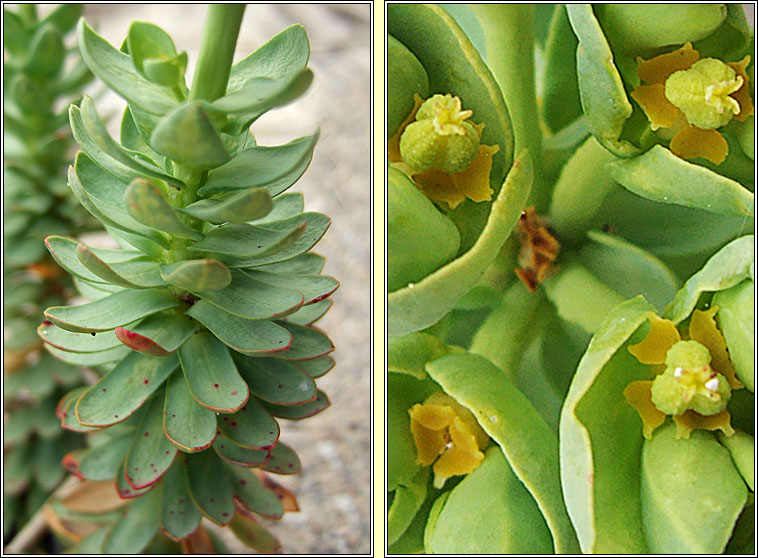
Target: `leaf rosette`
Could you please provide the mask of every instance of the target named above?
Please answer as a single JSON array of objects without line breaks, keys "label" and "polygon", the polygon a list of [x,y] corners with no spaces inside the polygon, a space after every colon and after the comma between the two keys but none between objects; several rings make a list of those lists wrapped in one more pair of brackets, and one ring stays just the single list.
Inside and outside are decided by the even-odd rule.
[{"label": "leaf rosette", "polygon": [[[135,22],[119,52],[81,20],[77,30],[83,57],[94,73],[128,102],[121,124],[120,142],[110,138],[89,97],[70,109],[71,126],[81,149],[69,171],[69,185],[80,203],[103,224],[122,250],[98,250],[67,237],[49,237],[45,242],[54,259],[74,277],[87,305],[48,307],[39,334],[49,350],[61,360],[99,367],[103,375],[94,386],[73,391],[60,401],[58,414],[65,428],[114,434],[102,446],[71,456],[71,469],[88,480],[115,479],[121,497],[136,497],[162,485],[162,497],[135,514],[151,514],[166,535],[178,541],[192,534],[203,516],[243,532],[250,512],[278,518],[284,511],[274,493],[247,467],[283,474],[300,471],[296,453],[279,441],[278,417],[299,421],[329,407],[328,397],[316,388],[315,379],[331,369],[333,344],[314,324],[329,309],[338,281],[321,273],[325,259],[311,251],[330,225],[328,216],[304,210],[303,196],[285,192],[302,176],[311,160],[317,134],[274,147],[257,145],[248,127],[261,115],[300,96],[311,82],[308,41],[302,25],[291,26],[231,68],[225,88],[215,99],[195,99],[185,85],[186,53],[178,54],[169,36],[155,25]],[[106,536],[103,549],[121,549],[129,514]]]}]

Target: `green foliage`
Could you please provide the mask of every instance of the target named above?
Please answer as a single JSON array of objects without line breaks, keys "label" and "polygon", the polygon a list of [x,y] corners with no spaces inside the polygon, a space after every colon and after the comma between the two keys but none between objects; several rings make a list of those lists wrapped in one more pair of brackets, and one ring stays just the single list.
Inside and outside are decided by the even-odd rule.
[{"label": "green foliage", "polygon": [[[289,102],[304,92],[313,77],[307,66],[309,46],[302,26],[292,26],[232,68],[228,83],[203,83],[202,91],[221,89],[221,98],[197,98],[185,85],[186,52],[178,53],[170,37],[153,23],[133,22],[122,51],[113,47],[81,20],[78,25],[79,49],[92,72],[129,103],[122,120],[120,143],[108,135],[90,98],[69,110],[73,131],[80,148],[68,182],[79,202],[104,225],[124,250],[96,250],[61,235],[46,239],[51,255],[77,279],[82,292],[92,295],[87,305],[49,307],[40,336],[62,360],[113,362],[100,380],[91,387],[70,392],[61,402],[61,419],[73,429],[120,433],[106,442],[69,457],[70,466],[85,479],[114,479],[121,497],[135,499],[102,539],[91,543],[104,552],[135,552],[147,546],[159,529],[174,541],[193,534],[203,517],[231,528],[243,541],[259,549],[279,548],[279,543],[249,516],[281,517],[284,509],[272,489],[247,467],[288,475],[301,470],[295,451],[279,442],[278,416],[299,420],[327,408],[328,400],[312,379],[331,369],[332,342],[311,324],[323,315],[339,282],[320,274],[324,259],[309,252],[329,227],[329,217],[303,210],[302,195],[283,193],[303,174],[311,159],[317,134],[274,147],[257,146],[247,127],[265,112]],[[231,50],[215,40],[226,32],[217,22],[241,18],[241,10],[211,5],[211,30],[207,27],[195,81],[219,79],[220,72],[208,72],[208,64],[231,66]]]},{"label": "green foliage", "polygon": [[28,519],[65,475],[59,463],[64,454],[81,444],[77,437],[63,431],[54,421],[55,401],[80,381],[78,368],[62,363],[42,352],[40,342],[31,334],[39,325],[44,307],[63,303],[71,293],[72,284],[44,250],[43,238],[51,234],[73,235],[95,228],[95,224],[68,193],[63,173],[73,142],[60,104],[75,101],[81,89],[92,77],[85,65],[69,47],[67,38],[81,12],[81,5],[61,5],[40,19],[33,4],[22,8],[3,7],[4,34],[3,223],[4,400],[4,449],[8,458],[4,476],[4,502],[9,513],[2,519],[4,539]]},{"label": "green foliage", "polygon": [[[394,5],[388,7],[388,122],[392,135],[415,107],[408,98],[428,80],[429,95],[457,94],[486,132],[515,137],[516,161],[493,159],[492,200],[465,202],[452,211],[433,188],[454,188],[456,183],[414,172],[389,138],[387,428],[388,549],[390,553],[592,553],[611,554],[751,552],[754,534],[754,330],[754,196],[751,60],[746,59],[754,35],[739,5]],[[688,42],[722,74],[697,81],[698,98],[674,101],[667,94],[645,106],[645,87],[668,92],[667,78],[697,63],[692,53],[667,56]],[[660,389],[664,379],[673,393],[683,393],[683,368],[697,368],[700,401],[686,396],[669,420]],[[693,105],[712,116],[726,105],[745,113],[719,113],[710,140],[727,150],[714,155],[691,121]],[[450,413],[460,416],[455,404],[468,409],[489,439],[484,444],[450,427],[437,428]],[[440,489],[430,484],[428,477],[455,462],[457,469]],[[699,361],[676,360],[677,347],[699,347]],[[663,124],[664,101],[676,111],[674,124]],[[508,121],[498,112],[498,93],[507,107]],[[664,345],[665,331],[678,338]],[[423,407],[426,421],[415,418]]]}]

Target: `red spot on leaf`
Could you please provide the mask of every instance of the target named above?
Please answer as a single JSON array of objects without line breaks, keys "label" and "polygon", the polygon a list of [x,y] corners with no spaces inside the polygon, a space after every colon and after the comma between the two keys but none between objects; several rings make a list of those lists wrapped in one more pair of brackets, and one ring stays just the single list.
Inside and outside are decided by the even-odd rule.
[{"label": "red spot on leaf", "polygon": [[44,320],[42,323],[42,325],[49,326],[53,325],[53,322],[48,320]]},{"label": "red spot on leaf", "polygon": [[149,434],[150,433],[146,431],[145,433],[144,431],[144,435],[146,438]]},{"label": "red spot on leaf", "polygon": [[238,393],[238,391],[236,390],[234,391],[233,392],[232,390],[231,395],[237,395]]},{"label": "red spot on leaf", "polygon": [[219,386],[218,382],[217,384],[216,382],[214,385],[215,388],[218,388]]}]

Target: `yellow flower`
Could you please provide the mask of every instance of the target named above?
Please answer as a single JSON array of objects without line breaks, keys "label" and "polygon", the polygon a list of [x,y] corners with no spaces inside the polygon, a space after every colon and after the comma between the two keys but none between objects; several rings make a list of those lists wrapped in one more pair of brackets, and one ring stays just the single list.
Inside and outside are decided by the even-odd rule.
[{"label": "yellow flower", "polygon": [[638,75],[644,84],[635,88],[630,95],[642,108],[651,124],[652,131],[662,129],[671,140],[669,147],[674,154],[685,159],[702,157],[716,164],[723,162],[728,152],[728,143],[717,129],[734,119],[745,121],[754,111],[745,70],[750,60],[749,55],[739,62],[726,63],[712,58],[700,59],[699,53],[693,49],[691,43],[686,43],[683,47],[673,52],[657,56],[649,60],[638,58]]},{"label": "yellow flower", "polygon": [[433,464],[434,487],[441,488],[449,477],[467,474],[476,469],[483,461],[484,455],[482,451],[488,443],[488,437],[478,424],[470,411],[442,392],[435,392],[422,404],[416,404],[409,411],[412,433],[417,451],[417,462],[425,467]]},{"label": "yellow flower", "polygon": [[[446,134],[450,144],[461,144],[460,149],[467,152],[462,160],[466,161],[465,168],[457,172],[450,172],[461,166],[461,160],[455,161],[452,166],[436,164],[436,168],[417,168],[405,161],[401,154],[401,140],[405,131],[412,126],[421,122],[417,120],[417,113],[424,102],[418,95],[414,95],[415,107],[388,143],[388,158],[390,163],[410,177],[419,189],[432,201],[447,204],[452,210],[467,198],[476,202],[489,201],[493,194],[489,181],[493,155],[499,151],[499,146],[490,146],[479,144],[472,159],[472,143],[462,139],[473,137],[474,131],[479,138],[485,125],[465,122],[472,114],[471,110],[461,111],[461,101],[456,97],[451,97],[451,111],[440,111],[451,115],[450,122],[445,119],[421,118],[429,121],[425,127],[419,126],[418,133],[430,127]],[[464,135],[456,132],[465,129]]]},{"label": "yellow flower", "polygon": [[726,408],[732,390],[744,387],[737,378],[726,349],[726,343],[714,320],[718,307],[714,306],[706,311],[694,310],[689,325],[689,340],[683,340],[675,325],[669,320],[660,318],[653,313],[649,313],[650,331],[640,343],[630,346],[628,350],[641,363],[657,367],[654,380],[632,382],[624,389],[624,395],[628,403],[635,407],[643,423],[643,436],[651,438],[653,431],[665,421],[666,416],[672,416],[677,426],[677,438],[689,438],[691,431],[696,429],[719,430],[730,437],[734,432],[730,424],[730,415]]}]

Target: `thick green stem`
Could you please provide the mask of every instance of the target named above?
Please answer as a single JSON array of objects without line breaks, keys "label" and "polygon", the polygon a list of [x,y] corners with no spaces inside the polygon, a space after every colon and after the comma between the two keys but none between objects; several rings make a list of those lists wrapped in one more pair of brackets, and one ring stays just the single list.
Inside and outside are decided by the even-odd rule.
[{"label": "thick green stem", "polygon": [[203,100],[212,101],[224,95],[226,89],[235,48],[246,4],[211,4],[208,9],[208,13],[204,27],[201,47],[189,97],[190,100]]},{"label": "thick green stem", "polygon": [[549,193],[542,177],[542,135],[539,125],[536,96],[534,58],[534,4],[472,4],[472,9],[477,15],[486,39],[486,56],[488,65],[502,91],[514,129],[516,154],[525,147],[529,150],[535,168],[535,180],[528,203],[535,206],[538,213],[545,213],[549,199]]}]

